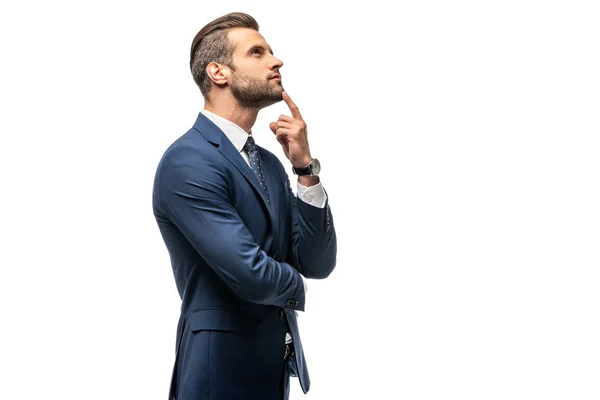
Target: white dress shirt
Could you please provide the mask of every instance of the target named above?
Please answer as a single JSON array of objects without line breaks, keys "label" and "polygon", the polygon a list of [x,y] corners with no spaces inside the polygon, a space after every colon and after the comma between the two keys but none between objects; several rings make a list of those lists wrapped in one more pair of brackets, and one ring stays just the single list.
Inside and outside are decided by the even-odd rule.
[{"label": "white dress shirt", "polygon": [[[227,138],[231,141],[234,146],[242,156],[250,168],[250,162],[248,154],[242,149],[251,133],[249,133],[234,123],[207,110],[202,110],[202,114],[212,121],[215,125],[221,129]],[[318,208],[324,208],[327,197],[325,192],[320,182],[314,186],[307,187],[297,182],[297,197],[304,202]],[[289,333],[286,333],[286,343],[290,343],[292,339]],[[307,290],[306,280],[301,275],[304,285],[305,294]]]}]

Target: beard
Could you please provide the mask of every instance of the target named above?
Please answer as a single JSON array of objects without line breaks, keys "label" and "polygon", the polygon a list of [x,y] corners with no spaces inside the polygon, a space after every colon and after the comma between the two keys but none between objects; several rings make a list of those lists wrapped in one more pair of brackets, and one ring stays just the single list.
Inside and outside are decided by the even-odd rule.
[{"label": "beard", "polygon": [[282,86],[276,87],[272,86],[270,81],[234,72],[232,76],[232,80],[230,86],[232,94],[241,106],[249,108],[261,109],[276,103],[282,100]]}]

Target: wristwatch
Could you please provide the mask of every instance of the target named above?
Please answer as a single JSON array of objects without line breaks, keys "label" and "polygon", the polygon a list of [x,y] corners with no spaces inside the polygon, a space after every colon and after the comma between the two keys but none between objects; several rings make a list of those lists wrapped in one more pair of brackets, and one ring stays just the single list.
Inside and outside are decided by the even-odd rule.
[{"label": "wristwatch", "polygon": [[292,167],[293,173],[299,176],[317,176],[320,172],[321,168],[319,160],[315,158],[313,158],[309,164],[309,165],[305,167],[295,168],[297,167]]}]

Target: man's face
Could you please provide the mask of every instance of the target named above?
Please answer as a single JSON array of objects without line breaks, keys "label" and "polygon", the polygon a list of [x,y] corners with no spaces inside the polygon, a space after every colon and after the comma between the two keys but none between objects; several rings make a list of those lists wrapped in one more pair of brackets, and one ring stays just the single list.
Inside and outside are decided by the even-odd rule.
[{"label": "man's face", "polygon": [[270,47],[260,33],[252,29],[242,28],[235,28],[230,30],[228,36],[233,48],[231,71],[232,75],[229,84],[233,95],[241,106],[260,109],[282,100],[283,88],[279,71],[283,63],[273,55]]}]

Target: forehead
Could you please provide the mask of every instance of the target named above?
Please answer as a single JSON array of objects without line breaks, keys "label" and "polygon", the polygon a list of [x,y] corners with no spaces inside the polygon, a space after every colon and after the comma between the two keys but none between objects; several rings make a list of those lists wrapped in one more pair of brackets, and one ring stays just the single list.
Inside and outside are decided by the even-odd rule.
[{"label": "forehead", "polygon": [[262,35],[257,31],[252,29],[246,28],[231,28],[228,33],[228,37],[230,41],[233,46],[234,53],[244,52],[251,48],[255,46],[262,46],[270,50],[270,47]]}]

